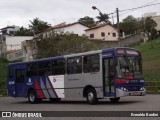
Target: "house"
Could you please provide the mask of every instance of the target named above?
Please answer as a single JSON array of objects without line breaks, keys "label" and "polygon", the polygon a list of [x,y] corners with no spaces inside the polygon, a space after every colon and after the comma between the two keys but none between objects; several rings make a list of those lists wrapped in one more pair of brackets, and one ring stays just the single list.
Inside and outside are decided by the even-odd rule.
[{"label": "house", "polygon": [[[86,35],[89,39],[96,40],[111,41],[118,41],[118,29],[114,26],[113,25],[104,23],[105,24],[100,24],[91,28],[85,30],[86,34]],[[125,36],[124,33],[124,31],[122,30],[120,30],[120,34],[122,38]]]},{"label": "house", "polygon": [[16,31],[20,30],[20,27],[18,26],[12,25],[14,26],[8,26],[0,29],[2,33],[2,35],[6,35],[13,36]]},{"label": "house", "polygon": [[47,29],[38,35],[42,35],[44,39],[45,38],[48,37],[54,33],[56,33],[54,32],[58,33],[62,31],[65,33],[68,32],[72,34],[74,34],[78,36],[84,36],[85,34],[85,30],[88,29],[89,29],[89,27],[79,22],[75,22],[73,23],[67,24],[64,22],[65,23],[61,23],[52,27],[48,29]]}]

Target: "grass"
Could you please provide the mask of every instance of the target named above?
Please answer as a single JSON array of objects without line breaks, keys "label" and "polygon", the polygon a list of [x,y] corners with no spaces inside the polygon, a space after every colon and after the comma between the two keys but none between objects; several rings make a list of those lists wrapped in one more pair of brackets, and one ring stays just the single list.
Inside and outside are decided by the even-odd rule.
[{"label": "grass", "polygon": [[[151,42],[141,43],[135,46],[132,46],[135,48],[141,51],[142,55],[143,63],[143,71],[145,79],[145,80],[150,81],[160,81],[160,39],[156,39],[158,40],[153,40],[151,44]],[[152,47],[151,45],[152,43]]]}]

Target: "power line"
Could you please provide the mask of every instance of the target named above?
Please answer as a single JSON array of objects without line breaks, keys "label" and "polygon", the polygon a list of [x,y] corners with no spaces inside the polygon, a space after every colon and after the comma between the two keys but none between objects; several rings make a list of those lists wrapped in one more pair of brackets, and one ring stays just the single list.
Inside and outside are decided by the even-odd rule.
[{"label": "power line", "polygon": [[152,6],[160,4],[160,3],[156,3],[154,4],[150,4],[138,7],[127,9],[118,11],[121,12],[133,10],[136,10],[142,8]]},{"label": "power line", "polygon": [[[122,10],[119,10],[119,12],[131,11],[143,8],[156,5],[159,5],[160,3],[156,3],[154,4],[149,4],[137,7],[133,8],[126,9]],[[106,15],[111,15],[116,13],[116,11],[108,14]]]}]

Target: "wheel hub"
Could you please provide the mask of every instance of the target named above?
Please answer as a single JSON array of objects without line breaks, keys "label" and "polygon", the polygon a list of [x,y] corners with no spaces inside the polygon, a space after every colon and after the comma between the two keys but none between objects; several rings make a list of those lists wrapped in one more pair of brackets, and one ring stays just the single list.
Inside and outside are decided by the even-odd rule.
[{"label": "wheel hub", "polygon": [[90,92],[89,91],[88,96],[89,101],[91,101],[92,100],[94,96],[92,92]]}]

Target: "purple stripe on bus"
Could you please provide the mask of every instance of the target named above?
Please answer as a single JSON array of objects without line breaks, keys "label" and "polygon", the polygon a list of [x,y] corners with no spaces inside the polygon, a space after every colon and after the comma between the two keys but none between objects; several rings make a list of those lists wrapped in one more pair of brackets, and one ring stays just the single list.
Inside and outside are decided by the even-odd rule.
[{"label": "purple stripe on bus", "polygon": [[57,99],[58,97],[58,96],[55,90],[55,89],[52,84],[48,76],[47,77],[48,81],[50,84],[54,93],[56,97]]}]

